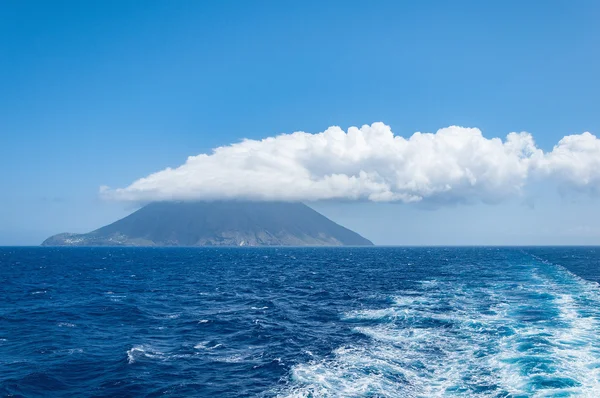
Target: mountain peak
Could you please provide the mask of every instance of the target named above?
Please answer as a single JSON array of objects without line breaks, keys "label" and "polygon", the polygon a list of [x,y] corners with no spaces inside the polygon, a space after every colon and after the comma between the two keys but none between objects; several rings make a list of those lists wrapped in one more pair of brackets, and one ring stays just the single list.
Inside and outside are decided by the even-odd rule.
[{"label": "mountain peak", "polygon": [[370,241],[350,230],[335,223],[306,205],[301,203],[236,201],[201,202],[153,202],[122,219],[86,234],[59,234],[46,239],[41,245],[48,246],[340,246],[349,245],[354,246],[373,245]]}]

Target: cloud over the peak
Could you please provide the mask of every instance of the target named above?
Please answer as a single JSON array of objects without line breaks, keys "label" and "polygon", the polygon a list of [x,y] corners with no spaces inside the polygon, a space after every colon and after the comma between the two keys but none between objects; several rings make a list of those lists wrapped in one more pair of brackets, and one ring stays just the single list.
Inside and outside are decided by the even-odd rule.
[{"label": "cloud over the peak", "polygon": [[212,153],[192,156],[181,166],[160,171],[138,180],[127,187],[114,189],[102,186],[101,193],[106,198],[131,201],[217,199],[240,198],[262,200],[306,201],[331,199],[410,202],[429,201],[441,202],[474,201],[495,202],[519,193],[530,178],[551,178],[580,188],[600,186],[600,140],[590,133],[566,136],[548,154],[537,148],[530,133],[510,133],[503,141],[499,138],[485,138],[479,129],[454,126],[441,129],[434,133],[415,133],[408,139],[394,135],[389,127],[381,122],[359,128],[352,127],[346,132],[336,126],[317,134],[298,132],[257,140],[248,140],[215,149]]}]

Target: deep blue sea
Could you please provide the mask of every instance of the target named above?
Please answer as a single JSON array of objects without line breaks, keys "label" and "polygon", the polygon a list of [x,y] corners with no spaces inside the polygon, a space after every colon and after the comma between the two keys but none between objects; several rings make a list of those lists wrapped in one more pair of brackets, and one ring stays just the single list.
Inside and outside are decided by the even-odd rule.
[{"label": "deep blue sea", "polygon": [[138,396],[255,397],[600,397],[600,248],[208,248],[188,249],[88,248],[0,248],[0,396],[81,396],[114,397]]}]

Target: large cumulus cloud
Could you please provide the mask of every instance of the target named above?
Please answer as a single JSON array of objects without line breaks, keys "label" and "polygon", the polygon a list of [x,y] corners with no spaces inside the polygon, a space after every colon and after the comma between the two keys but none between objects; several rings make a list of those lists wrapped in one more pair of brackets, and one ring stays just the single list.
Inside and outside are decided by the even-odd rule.
[{"label": "large cumulus cloud", "polygon": [[511,133],[503,140],[499,138],[485,138],[479,129],[454,126],[441,129],[434,133],[415,133],[408,139],[394,135],[390,127],[381,122],[359,128],[352,127],[346,132],[336,126],[317,134],[298,132],[257,140],[248,140],[214,149],[212,153],[189,157],[184,164],[176,168],[168,168],[140,179],[125,188],[101,187],[101,193],[105,198],[133,201],[238,199],[304,201],[333,199],[414,202],[495,202],[520,193],[529,180],[536,178],[557,179],[561,184],[581,188],[594,188],[600,185],[600,140],[590,133],[566,136],[548,154],[537,148],[530,133]]}]

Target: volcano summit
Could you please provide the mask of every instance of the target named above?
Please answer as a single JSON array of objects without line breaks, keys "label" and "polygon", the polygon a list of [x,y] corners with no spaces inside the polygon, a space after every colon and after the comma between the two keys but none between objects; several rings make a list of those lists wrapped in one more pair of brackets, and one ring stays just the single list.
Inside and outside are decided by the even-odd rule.
[{"label": "volcano summit", "polygon": [[213,202],[156,202],[147,205],[128,216],[111,224],[85,234],[64,233],[52,236],[43,242],[42,246],[357,246],[374,245],[371,241],[348,229],[339,225],[302,203],[231,201],[215,201]]}]

